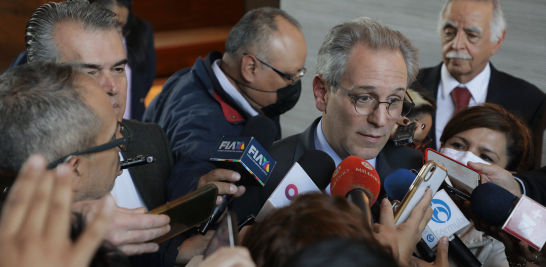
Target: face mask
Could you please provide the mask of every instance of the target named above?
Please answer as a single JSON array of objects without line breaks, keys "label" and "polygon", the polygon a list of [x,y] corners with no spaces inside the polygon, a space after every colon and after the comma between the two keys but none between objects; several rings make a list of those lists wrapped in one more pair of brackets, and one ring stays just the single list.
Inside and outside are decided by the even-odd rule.
[{"label": "face mask", "polygon": [[[261,110],[265,116],[272,118],[273,117],[283,114],[294,107],[298,101],[301,94],[301,80],[299,80],[293,85],[289,84],[288,86],[281,88],[275,91],[266,91],[254,88],[244,84],[238,81],[226,73],[224,72],[230,78],[235,81],[239,88],[242,94],[243,94],[253,102],[262,108]],[[253,90],[258,91],[264,93],[277,93],[277,101],[274,103],[264,107],[258,103],[249,96],[241,89],[241,85]]]},{"label": "face mask", "polygon": [[471,152],[469,151],[461,151],[449,148],[441,148],[439,152],[457,161],[466,165],[468,165],[468,161],[473,162],[482,163],[487,165],[491,165],[491,163],[485,161]]}]

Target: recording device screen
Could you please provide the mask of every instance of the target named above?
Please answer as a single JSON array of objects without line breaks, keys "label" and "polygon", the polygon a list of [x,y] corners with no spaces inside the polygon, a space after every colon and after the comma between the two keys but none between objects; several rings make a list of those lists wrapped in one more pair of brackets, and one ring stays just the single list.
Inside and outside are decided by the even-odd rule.
[{"label": "recording device screen", "polygon": [[477,186],[481,184],[481,174],[477,171],[436,151],[432,149],[428,148],[425,152],[425,162],[432,160],[445,167],[448,173],[449,181],[452,183],[453,187],[468,195],[470,195]]},{"label": "recording device screen", "polygon": [[227,212],[213,236],[208,245],[204,253],[204,258],[209,256],[221,247],[226,246],[233,247],[238,245],[237,240],[237,224],[236,215],[231,212]]},{"label": "recording device screen", "polygon": [[399,126],[396,131],[395,134],[393,141],[397,146],[402,145],[408,144],[409,143],[413,143],[413,137],[416,123],[414,122],[413,122],[406,126]]},{"label": "recording device screen", "polygon": [[218,192],[217,186],[210,184],[203,187],[148,212],[150,214],[164,214],[170,217],[170,223],[171,228],[170,232],[163,236],[157,238],[151,241],[159,244],[198,225],[209,219],[214,209]]}]

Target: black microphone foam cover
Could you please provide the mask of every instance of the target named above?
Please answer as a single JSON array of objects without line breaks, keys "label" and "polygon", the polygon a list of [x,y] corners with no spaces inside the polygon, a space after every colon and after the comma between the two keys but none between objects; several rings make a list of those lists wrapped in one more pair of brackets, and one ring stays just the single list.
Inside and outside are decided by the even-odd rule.
[{"label": "black microphone foam cover", "polygon": [[274,122],[269,118],[260,114],[249,119],[239,136],[250,137],[254,137],[259,144],[268,152],[274,141],[277,134],[277,128]]},{"label": "black microphone foam cover", "polygon": [[491,223],[498,225],[503,224],[509,216],[512,209],[513,202],[517,199],[517,197],[503,188],[491,182],[489,182],[480,185],[474,189],[471,195],[471,206],[472,212]]},{"label": "black microphone foam cover", "polygon": [[303,169],[313,181],[317,187],[321,190],[325,190],[330,183],[332,174],[336,168],[334,160],[326,153],[322,151],[318,150],[311,150],[303,154],[297,162]]}]

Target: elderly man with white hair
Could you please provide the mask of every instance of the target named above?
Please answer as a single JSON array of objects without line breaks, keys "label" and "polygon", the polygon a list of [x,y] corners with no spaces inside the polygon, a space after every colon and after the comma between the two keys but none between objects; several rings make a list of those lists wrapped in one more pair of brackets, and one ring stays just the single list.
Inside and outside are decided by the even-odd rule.
[{"label": "elderly man with white hair", "polygon": [[447,0],[439,15],[438,30],[441,37],[443,62],[435,67],[421,69],[418,79],[420,84],[426,88],[429,95],[437,100],[438,109],[433,119],[433,127],[428,135],[436,142],[431,142],[433,148],[440,148],[440,137],[446,124],[454,112],[466,106],[474,106],[483,103],[491,103],[498,104],[512,113],[520,116],[534,132],[538,132],[542,118],[543,111],[546,107],[546,95],[535,86],[525,81],[498,70],[490,63],[490,57],[497,53],[506,35],[505,21],[500,0]]}]

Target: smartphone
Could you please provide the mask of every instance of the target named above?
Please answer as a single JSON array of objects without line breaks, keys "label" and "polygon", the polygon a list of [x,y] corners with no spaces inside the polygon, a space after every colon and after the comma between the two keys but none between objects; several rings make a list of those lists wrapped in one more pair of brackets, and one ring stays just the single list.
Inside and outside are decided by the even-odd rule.
[{"label": "smartphone", "polygon": [[231,212],[226,212],[225,216],[220,223],[220,224],[207,246],[203,255],[204,258],[206,258],[217,250],[221,247],[226,246],[233,247],[238,245],[237,234],[238,233],[237,229],[238,223],[236,219],[236,215]]},{"label": "smartphone", "polygon": [[416,124],[417,123],[413,122],[406,126],[401,126],[397,127],[393,141],[396,146],[404,145],[406,144],[413,143],[413,138],[415,130],[415,126]]},{"label": "smartphone", "polygon": [[432,160],[443,166],[447,170],[449,179],[453,187],[457,189],[467,195],[471,195],[473,189],[482,183],[482,178],[480,172],[471,168],[464,164],[450,158],[444,155],[439,152],[429,148],[424,152],[425,158],[424,157],[425,162]]},{"label": "smartphone", "polygon": [[437,191],[447,176],[447,171],[444,167],[433,161],[429,161],[423,166],[410,187],[408,192],[401,202],[399,207],[394,214],[395,224],[398,225],[404,223],[409,217],[412,211],[420,201],[424,195],[427,187],[431,189],[433,196]]},{"label": "smartphone", "polygon": [[214,210],[218,193],[217,187],[213,184],[209,184],[170,202],[156,208],[148,212],[148,214],[164,214],[170,216],[170,222],[171,230],[166,234],[151,241],[159,244],[192,228],[197,226],[206,221],[210,218]]}]

